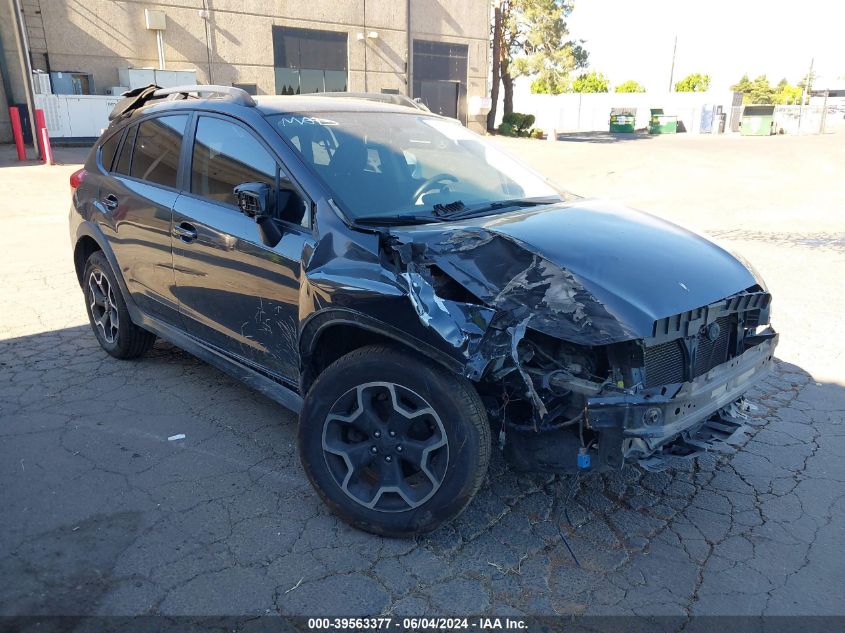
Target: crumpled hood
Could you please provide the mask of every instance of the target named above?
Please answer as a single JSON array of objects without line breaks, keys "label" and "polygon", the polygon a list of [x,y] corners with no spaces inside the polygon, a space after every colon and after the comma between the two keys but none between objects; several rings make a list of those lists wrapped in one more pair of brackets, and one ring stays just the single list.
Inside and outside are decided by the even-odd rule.
[{"label": "crumpled hood", "polygon": [[612,203],[582,200],[575,203],[562,203],[483,218],[476,218],[441,224],[391,229],[390,233],[425,263],[434,264],[490,306],[515,313],[516,318],[530,318],[530,327],[567,340],[594,345],[651,336],[654,321],[711,303],[761,283],[738,258],[713,242],[659,218]]}]

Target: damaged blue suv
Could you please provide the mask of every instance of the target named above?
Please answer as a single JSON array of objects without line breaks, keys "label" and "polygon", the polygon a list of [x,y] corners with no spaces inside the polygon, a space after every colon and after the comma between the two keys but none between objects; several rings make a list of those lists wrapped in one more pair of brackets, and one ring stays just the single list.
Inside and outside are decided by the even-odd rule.
[{"label": "damaged blue suv", "polygon": [[316,491],[337,515],[361,529],[400,537],[430,530],[461,513],[483,482],[492,450],[500,450],[514,469],[572,473],[619,469],[627,459],[656,469],[670,456],[690,456],[735,432],[739,423],[732,413],[745,391],[771,368],[777,336],[768,324],[771,296],[755,271],[718,245],[658,218],[614,204],[581,199],[561,191],[455,121],[409,107],[362,98],[303,96],[254,98],[230,86],[189,86],[163,90],[152,87],[129,94],[114,110],[111,123],[71,181],[73,196],[70,225],[75,265],[94,335],[107,353],[122,359],[139,357],[160,337],[186,350],[299,413],[299,446],[303,466]]}]

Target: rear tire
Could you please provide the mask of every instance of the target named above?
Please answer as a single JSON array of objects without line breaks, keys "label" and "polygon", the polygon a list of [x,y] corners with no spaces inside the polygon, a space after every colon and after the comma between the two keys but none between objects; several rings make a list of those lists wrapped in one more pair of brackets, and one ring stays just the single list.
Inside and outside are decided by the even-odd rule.
[{"label": "rear tire", "polygon": [[468,381],[423,358],[390,346],[370,346],[351,351],[322,372],[306,396],[299,423],[299,445],[301,462],[314,488],[331,510],[350,525],[383,536],[407,537],[432,530],[461,514],[483,482],[491,453],[491,434],[486,412],[477,392]]},{"label": "rear tire", "polygon": [[96,251],[88,257],[83,276],[83,286],[86,308],[92,329],[101,347],[111,356],[121,359],[130,359],[139,357],[152,347],[156,339],[155,335],[137,326],[132,322],[123,296],[113,271],[102,251]]}]

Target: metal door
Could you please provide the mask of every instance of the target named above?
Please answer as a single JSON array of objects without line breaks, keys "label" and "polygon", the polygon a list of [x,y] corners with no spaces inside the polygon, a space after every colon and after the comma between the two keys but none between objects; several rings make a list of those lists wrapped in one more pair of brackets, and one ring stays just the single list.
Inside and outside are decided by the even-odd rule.
[{"label": "metal door", "polygon": [[421,82],[421,92],[420,97],[423,102],[432,112],[452,118],[458,118],[459,91],[460,85],[458,81],[435,80],[427,80]]}]

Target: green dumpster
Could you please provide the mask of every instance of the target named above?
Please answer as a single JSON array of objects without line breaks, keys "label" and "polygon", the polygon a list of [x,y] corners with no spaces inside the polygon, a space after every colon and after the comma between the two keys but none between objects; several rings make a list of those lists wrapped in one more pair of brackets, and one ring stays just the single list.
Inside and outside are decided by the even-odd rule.
[{"label": "green dumpster", "polygon": [[750,105],[752,106],[744,106],[740,124],[740,134],[746,136],[768,136],[773,134],[774,126],[773,116],[775,105]]},{"label": "green dumpster", "polygon": [[635,130],[636,108],[612,108],[610,116],[609,131],[612,133],[633,133]]},{"label": "green dumpster", "polygon": [[665,115],[662,108],[655,108],[650,110],[651,115],[649,125],[649,134],[673,134],[677,133],[677,115]]}]

